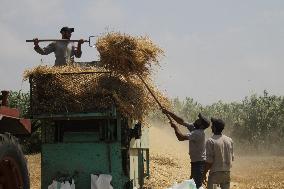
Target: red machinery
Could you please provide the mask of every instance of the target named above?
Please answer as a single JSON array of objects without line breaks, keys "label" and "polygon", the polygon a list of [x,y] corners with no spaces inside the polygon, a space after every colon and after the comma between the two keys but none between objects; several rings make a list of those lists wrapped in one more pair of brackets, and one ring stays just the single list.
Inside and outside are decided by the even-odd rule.
[{"label": "red machinery", "polygon": [[29,176],[27,167],[26,160],[16,137],[12,136],[15,135],[17,136],[29,134],[31,131],[31,124],[30,120],[20,118],[20,113],[18,109],[12,108],[7,107],[8,103],[8,91],[1,91],[0,100],[0,189],[30,189]]}]

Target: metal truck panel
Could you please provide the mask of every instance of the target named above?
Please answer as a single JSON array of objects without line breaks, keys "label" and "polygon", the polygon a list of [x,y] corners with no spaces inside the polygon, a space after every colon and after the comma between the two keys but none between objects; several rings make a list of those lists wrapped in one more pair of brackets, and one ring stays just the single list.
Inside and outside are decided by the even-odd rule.
[{"label": "metal truck panel", "polygon": [[121,152],[119,143],[60,143],[56,144],[43,144],[42,149],[42,189],[46,189],[49,184],[51,184],[54,178],[58,178],[63,175],[76,175],[75,180],[76,188],[81,189],[90,188],[91,180],[91,174],[109,174],[113,176],[112,185],[117,189],[123,189],[124,185],[129,179],[124,175],[122,167]]},{"label": "metal truck panel", "polygon": [[15,135],[30,134],[31,132],[31,124],[30,120],[26,119],[19,118],[20,115],[19,110],[15,109],[16,108],[11,108],[4,106],[0,106],[0,133],[8,132],[13,134]]}]

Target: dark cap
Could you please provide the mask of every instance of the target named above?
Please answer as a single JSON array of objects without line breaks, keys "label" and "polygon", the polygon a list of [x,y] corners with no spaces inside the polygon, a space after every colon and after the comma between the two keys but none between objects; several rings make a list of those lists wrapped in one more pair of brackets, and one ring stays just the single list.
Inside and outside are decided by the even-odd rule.
[{"label": "dark cap", "polygon": [[198,117],[201,121],[203,126],[203,129],[205,129],[209,127],[210,125],[210,121],[200,113],[199,112]]},{"label": "dark cap", "polygon": [[225,122],[221,119],[219,119],[211,117],[211,119],[212,125],[213,125],[220,130],[223,130],[225,126]]},{"label": "dark cap", "polygon": [[61,34],[63,31],[69,31],[70,33],[74,32],[74,28],[64,27],[62,27],[60,31]]}]

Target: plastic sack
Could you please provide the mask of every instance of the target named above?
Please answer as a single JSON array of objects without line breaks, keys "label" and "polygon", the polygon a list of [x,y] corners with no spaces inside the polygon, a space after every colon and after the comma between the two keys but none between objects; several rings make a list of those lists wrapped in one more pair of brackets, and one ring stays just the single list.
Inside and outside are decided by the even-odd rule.
[{"label": "plastic sack", "polygon": [[53,180],[52,184],[48,186],[48,189],[60,189],[61,183],[58,182]]},{"label": "plastic sack", "polygon": [[179,184],[176,183],[171,187],[167,189],[197,189],[195,183],[193,179],[189,179],[191,180],[186,180]]},{"label": "plastic sack", "polygon": [[217,185],[219,184],[213,184],[213,189],[222,189]]},{"label": "plastic sack", "polygon": [[48,186],[48,189],[75,189],[74,179],[73,181],[72,179],[72,183],[71,185],[68,181],[66,182],[62,182],[62,183],[55,181],[53,181],[51,185]]},{"label": "plastic sack", "polygon": [[91,174],[91,189],[113,189],[113,188],[110,183],[112,179],[112,176],[110,175],[104,174],[100,174],[99,176]]},{"label": "plastic sack", "polygon": [[97,179],[98,181],[98,176],[96,175],[91,174],[91,189],[98,189],[96,185]]}]

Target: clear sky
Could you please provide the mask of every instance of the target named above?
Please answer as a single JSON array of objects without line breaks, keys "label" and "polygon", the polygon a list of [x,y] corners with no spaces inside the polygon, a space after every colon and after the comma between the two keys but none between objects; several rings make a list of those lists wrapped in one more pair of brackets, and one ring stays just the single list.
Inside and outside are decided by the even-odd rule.
[{"label": "clear sky", "polygon": [[[155,74],[156,82],[159,88],[167,93],[171,97],[191,97],[203,104],[208,104],[221,100],[228,102],[241,100],[246,96],[256,93],[261,94],[263,90],[267,90],[270,94],[283,95],[284,91],[284,47],[284,0],[145,0],[87,0],[83,1],[51,0],[0,0],[0,37],[1,41],[0,50],[0,89],[17,90],[28,90],[28,81],[22,82],[22,75],[25,70],[41,64],[54,65],[54,55],[42,56],[33,51],[33,45],[25,42],[26,39],[39,38],[60,38],[59,30],[63,26],[68,26],[76,28],[72,39],[86,38],[90,35],[98,35],[107,31],[118,31],[134,35],[147,35],[165,51],[165,56],[161,62],[161,69]],[[98,59],[98,53],[95,48],[90,48],[84,43],[82,57],[79,61],[90,61]]]}]

